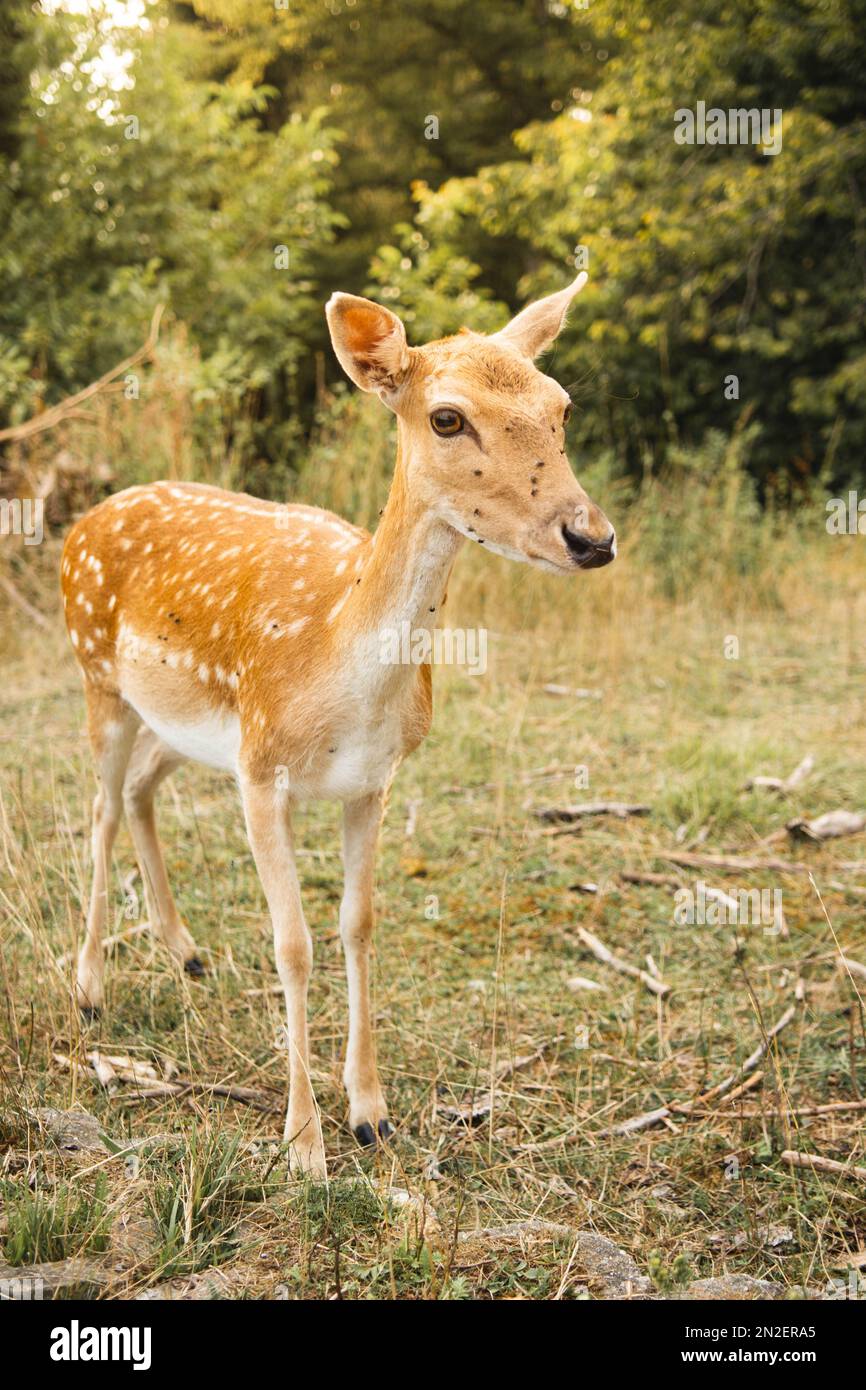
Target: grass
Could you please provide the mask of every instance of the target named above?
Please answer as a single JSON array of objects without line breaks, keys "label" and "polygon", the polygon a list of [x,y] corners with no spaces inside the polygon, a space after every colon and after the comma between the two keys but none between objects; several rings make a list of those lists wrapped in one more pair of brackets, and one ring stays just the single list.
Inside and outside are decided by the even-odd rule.
[{"label": "grass", "polygon": [[226,1260],[237,1245],[236,1231],[243,1214],[246,1188],[240,1179],[238,1157],[241,1139],[239,1133],[230,1139],[218,1132],[193,1130],[187,1144],[170,1151],[149,1184],[147,1193],[157,1240],[155,1259],[161,1277],[195,1273]]},{"label": "grass", "polygon": [[77,1253],[103,1253],[107,1249],[109,1225],[106,1207],[107,1179],[103,1172],[89,1185],[62,1183],[52,1192],[44,1192],[38,1187],[33,1190],[20,1183],[4,1183],[5,1233],[2,1246],[3,1256],[10,1265],[17,1266],[62,1260]]},{"label": "grass", "polygon": [[[122,1155],[102,1156],[112,1212],[136,1218],[141,1238],[108,1284],[109,1297],[217,1268],[228,1297],[476,1298],[594,1296],[566,1238],[480,1244],[459,1236],[535,1217],[603,1233],[629,1252],[661,1291],[726,1271],[820,1287],[866,1239],[866,1204],[855,1182],[791,1170],[779,1157],[789,1147],[864,1164],[863,1113],[779,1114],[866,1095],[863,999],[837,966],[838,946],[866,961],[864,837],[797,845],[783,831],[792,816],[866,807],[866,606],[861,539],[826,536],[820,509],[792,524],[751,515],[737,527],[739,474],[722,466],[714,494],[698,483],[692,511],[652,483],[630,512],[619,563],[570,586],[474,552],[460,559],[447,621],[489,628],[489,667],[484,677],[438,670],[433,734],[397,776],[381,844],[374,1002],[381,1072],[399,1135],[387,1152],[368,1156],[348,1134],[341,1080],[347,999],[336,918],[341,884],[337,808],[315,805],[297,816],[301,874],[317,954],[309,1007],[315,1084],[332,1178],[325,1190],[287,1183],[279,1139],[286,1070],[269,926],[230,780],[188,766],[163,789],[159,818],[172,884],[209,971],[201,983],[182,977],[138,924],[134,859],[125,829],[116,845],[117,893],[103,1020],[84,1034],[72,1002],[72,972],[87,884],[89,805],[93,790],[77,676],[60,632],[13,624],[2,695],[2,1084],[20,1105],[84,1106],[116,1140],[171,1135],[174,1146],[143,1153],[133,1175]],[[679,876],[686,886],[782,889],[787,939],[753,926],[677,926],[670,886],[624,881],[623,870]],[[688,1100],[733,1072],[792,1001],[797,1013],[761,1067],[762,1082],[740,1098],[626,1137],[601,1132],[662,1103]],[[140,1097],[136,1085],[101,1086],[83,1056],[92,1047],[152,1064],[159,1075],[256,1088],[271,1106],[262,1110],[198,1092]],[[665,854],[688,850],[802,861],[814,874],[675,869]],[[536,810],[588,798],[649,803],[649,816],[584,820],[576,834],[538,820]],[[577,935],[582,925],[637,967],[651,958],[671,989],[663,1001],[595,961]],[[8,1239],[20,1229],[16,1190],[43,1160],[33,1147],[0,1129]],[[788,774],[810,752],[814,774],[786,797],[742,789],[751,773]],[[93,1156],[52,1155],[63,1181],[87,1183]],[[600,691],[598,700],[547,695],[550,682]],[[24,576],[30,598],[49,610],[39,579]],[[451,1110],[476,1107],[476,1124],[455,1123]],[[592,993],[568,986],[577,975],[603,986]],[[50,572],[58,542],[51,540],[38,561]],[[618,519],[616,480],[602,500]],[[15,1234],[24,1258],[38,1243]]]}]

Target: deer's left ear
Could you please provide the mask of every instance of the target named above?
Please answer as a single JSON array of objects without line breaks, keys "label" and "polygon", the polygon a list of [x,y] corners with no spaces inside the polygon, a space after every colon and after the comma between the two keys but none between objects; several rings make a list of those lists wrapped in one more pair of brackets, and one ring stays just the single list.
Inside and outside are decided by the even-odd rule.
[{"label": "deer's left ear", "polygon": [[530,358],[535,358],[551,346],[561,330],[568,309],[573,299],[586,284],[588,277],[585,271],[581,273],[574,282],[566,288],[531,304],[524,309],[502,330],[492,337],[513,345]]},{"label": "deer's left ear", "polygon": [[354,383],[363,390],[380,394],[385,398],[402,384],[410,364],[411,352],[407,344],[405,329],[401,321],[392,311],[369,300],[340,292],[332,294],[325,310],[333,347],[340,364]]}]

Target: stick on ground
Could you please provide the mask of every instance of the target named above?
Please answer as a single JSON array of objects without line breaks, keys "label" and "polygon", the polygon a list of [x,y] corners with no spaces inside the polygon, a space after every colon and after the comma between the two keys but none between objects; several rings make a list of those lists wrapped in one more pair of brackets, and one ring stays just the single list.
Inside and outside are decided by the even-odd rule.
[{"label": "stick on ground", "polygon": [[866,1180],[866,1168],[850,1165],[818,1155],[806,1154],[798,1151],[784,1150],[781,1155],[781,1160],[793,1167],[808,1169],[858,1179],[862,1181]]},{"label": "stick on ground", "polygon": [[665,1121],[674,1115],[681,1116],[692,1113],[696,1107],[703,1106],[709,1101],[719,1099],[740,1085],[749,1074],[754,1071],[767,1052],[773,1040],[796,1015],[796,1006],[791,1004],[740,1068],[715,1086],[692,1100],[661,1107],[634,1117],[599,1133],[598,1138],[631,1134]]},{"label": "stick on ground", "polygon": [[640,980],[650,991],[659,996],[665,996],[671,987],[645,971],[641,970],[618,957],[595,936],[583,927],[577,927],[577,933],[580,939],[592,952],[598,960],[621,973]]}]

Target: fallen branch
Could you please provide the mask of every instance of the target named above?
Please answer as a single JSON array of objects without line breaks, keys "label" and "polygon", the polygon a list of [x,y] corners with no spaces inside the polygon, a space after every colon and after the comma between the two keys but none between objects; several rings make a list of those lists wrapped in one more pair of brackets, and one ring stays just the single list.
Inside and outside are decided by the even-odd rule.
[{"label": "fallen branch", "polygon": [[741,1066],[722,1081],[690,1102],[686,1101],[673,1103],[642,1114],[600,1132],[598,1138],[631,1134],[661,1123],[675,1115],[691,1115],[697,1107],[705,1106],[707,1101],[719,1099],[738,1088],[739,1093],[740,1084],[749,1073],[753,1072],[768,1051],[773,1040],[796,1015],[796,1005],[791,1005],[783,1014]]},{"label": "fallen branch", "polygon": [[[741,1109],[736,1112],[737,1118],[791,1118],[814,1117],[866,1110],[866,1099],[857,1101],[836,1102],[820,1105],[785,1108],[761,1108]],[[714,1109],[706,1109],[698,1110],[693,1108],[689,1111],[693,1116],[708,1117],[720,1113]],[[729,1101],[735,1098],[733,1093],[725,1099]]]},{"label": "fallen branch", "polygon": [[[718,1098],[729,1104],[762,1084],[764,1077],[764,1072],[753,1072],[738,1086],[733,1090]],[[694,1115],[698,1113],[707,1116],[718,1113],[715,1108],[709,1108],[698,1112],[696,1108],[704,1098],[700,1096],[697,1100],[690,1102],[669,1102],[669,1109],[675,1114]],[[743,1113],[739,1110],[738,1115]]]},{"label": "fallen branch", "polygon": [[853,975],[866,979],[866,965],[852,959],[841,953],[837,960],[837,964],[839,969]]},{"label": "fallen branch", "polygon": [[[221,1096],[267,1112],[277,1112],[280,1108],[279,1103],[262,1092],[246,1087],[195,1081],[185,1078],[161,1079],[152,1063],[94,1052],[87,1053],[87,1062],[94,1075],[106,1089],[114,1089],[119,1081],[135,1085],[134,1098],[140,1099],[193,1094]],[[72,1070],[73,1059],[63,1054],[54,1054],[54,1060],[66,1070]]]},{"label": "fallen branch", "polygon": [[584,817],[608,814],[621,818],[636,815],[648,814],[651,809],[648,805],[598,801],[572,805],[567,807],[542,809],[535,812],[536,817],[544,821],[555,822],[571,822]]},{"label": "fallen branch", "polygon": [[740,1080],[757,1067],[769,1050],[771,1043],[796,1015],[796,1006],[792,1004],[777,1021],[739,1069],[715,1087],[699,1096],[695,1103],[702,1103],[722,1096],[739,1084]]},{"label": "fallen branch", "polygon": [[565,982],[566,987],[574,992],[583,990],[590,991],[604,991],[607,987],[589,978],[579,976],[569,977]]},{"label": "fallen branch", "polygon": [[786,793],[798,787],[811,773],[815,764],[814,756],[808,753],[786,779],[768,776],[754,776],[749,778],[744,785],[744,790],[763,789]]},{"label": "fallen branch", "polygon": [[85,388],[20,425],[0,430],[0,442],[21,440],[54,427],[74,412],[85,401],[95,396],[113,383],[117,377],[123,375],[152,355],[158,339],[160,323],[166,305],[158,305],[154,310],[147,339],[139,349]]},{"label": "fallen branch", "polygon": [[784,1150],[781,1155],[782,1161],[794,1167],[864,1180],[866,1180],[866,1168],[850,1165],[818,1155],[806,1154],[798,1151]]},{"label": "fallen branch", "polygon": [[618,957],[595,936],[583,927],[577,927],[577,934],[582,942],[589,948],[598,960],[620,973],[639,980],[652,992],[659,996],[665,996],[671,987],[647,972],[636,967]]},{"label": "fallen branch", "polygon": [[809,873],[809,866],[800,862],[775,859],[760,860],[742,857],[675,851],[670,852],[658,851],[658,858],[686,867],[711,868],[744,872],[759,871],[773,871],[791,873]]},{"label": "fallen branch", "polygon": [[542,688],[544,693],[552,696],[563,697],[569,696],[582,699],[602,699],[602,691],[586,688],[574,688],[554,683],[547,683]]},{"label": "fallen branch", "polygon": [[866,815],[845,810],[836,810],[822,815],[814,819],[798,818],[787,823],[786,830],[791,836],[817,841],[859,833],[866,828]]}]

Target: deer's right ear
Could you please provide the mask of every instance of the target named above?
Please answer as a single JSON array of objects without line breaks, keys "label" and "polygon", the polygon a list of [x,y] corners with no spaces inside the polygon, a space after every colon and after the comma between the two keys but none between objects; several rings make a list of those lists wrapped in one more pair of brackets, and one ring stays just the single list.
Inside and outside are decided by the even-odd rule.
[{"label": "deer's right ear", "polygon": [[334,351],[342,367],[353,382],[363,390],[377,393],[385,398],[402,384],[410,364],[410,353],[403,324],[392,311],[369,300],[340,292],[331,295],[325,310]]}]

